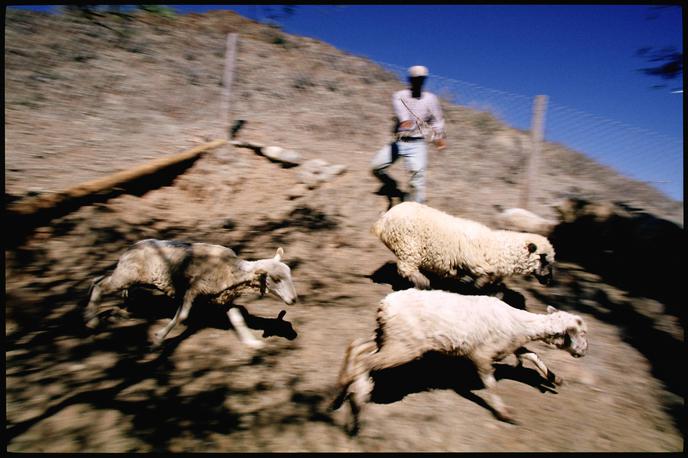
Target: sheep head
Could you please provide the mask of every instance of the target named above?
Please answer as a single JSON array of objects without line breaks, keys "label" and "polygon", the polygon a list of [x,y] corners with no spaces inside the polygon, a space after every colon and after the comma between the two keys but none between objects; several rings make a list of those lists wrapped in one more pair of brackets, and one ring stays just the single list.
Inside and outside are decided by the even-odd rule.
[{"label": "sheep head", "polygon": [[576,358],[584,356],[587,352],[588,347],[587,332],[587,327],[584,321],[579,316],[566,312],[560,311],[551,306],[547,306],[547,313],[551,315],[556,321],[558,326],[562,328],[562,332],[557,334],[548,341],[558,348],[566,351]]},{"label": "sheep head", "polygon": [[525,248],[529,260],[528,265],[531,266],[532,273],[542,285],[550,285],[554,276],[554,249],[548,240],[544,237],[534,234],[530,234],[525,244]]},{"label": "sheep head", "polygon": [[290,305],[296,301],[297,297],[291,274],[291,270],[286,264],[281,261],[284,251],[281,247],[278,247],[275,257],[258,261],[258,266],[255,271],[255,274],[258,278],[260,285],[260,292],[262,296],[268,292],[273,293],[287,304]]}]

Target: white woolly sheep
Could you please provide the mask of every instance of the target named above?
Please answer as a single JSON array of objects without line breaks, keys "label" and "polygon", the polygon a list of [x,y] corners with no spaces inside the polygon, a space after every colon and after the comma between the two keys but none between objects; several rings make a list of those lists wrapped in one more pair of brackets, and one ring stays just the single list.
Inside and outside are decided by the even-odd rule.
[{"label": "white woolly sheep", "polygon": [[268,291],[274,293],[287,304],[292,304],[297,298],[289,267],[281,261],[283,249],[279,247],[273,258],[251,261],[241,260],[231,249],[218,245],[149,239],[138,242],[125,251],[120,257],[113,273],[109,276],[95,279],[90,292],[90,299],[85,311],[85,319],[89,327],[98,326],[97,309],[101,295],[121,291],[125,293],[131,286],[148,286],[159,290],[179,303],[177,311],[170,323],[155,334],[155,345],[160,344],[167,334],[175,327],[179,320],[183,321],[187,318],[193,302],[199,296],[208,296],[216,304],[230,304],[228,316],[241,341],[250,347],[259,348],[264,345],[248,331],[240,311],[230,305],[234,299],[245,292],[257,290],[263,295]]},{"label": "white woolly sheep", "polygon": [[549,284],[553,274],[554,250],[549,241],[542,235],[492,229],[477,222],[453,216],[425,205],[414,202],[404,202],[391,208],[374,224],[372,231],[398,258],[397,268],[400,275],[409,280],[419,289],[429,288],[429,279],[418,270],[422,269],[447,277],[459,277],[466,274],[472,277],[479,288],[491,283],[499,283],[505,276],[534,274],[542,284]]},{"label": "white woolly sheep", "polygon": [[512,414],[494,390],[496,384],[492,363],[512,354],[516,355],[521,366],[526,359],[532,361],[547,380],[560,385],[563,380],[549,371],[538,355],[524,347],[530,341],[542,341],[567,351],[574,357],[585,356],[588,346],[586,325],[579,316],[547,307],[548,314],[537,314],[513,308],[496,298],[487,296],[466,296],[444,291],[426,291],[410,289],[391,293],[382,300],[377,311],[377,330],[369,339],[357,339],[348,347],[343,365],[338,378],[338,396],[333,406],[337,408],[348,397],[354,422],[354,430],[358,429],[358,420],[361,409],[368,400],[372,389],[371,372],[402,365],[420,357],[427,352],[433,351],[448,355],[467,358],[474,364],[482,381],[488,392],[492,407],[500,420],[514,422]]},{"label": "white woolly sheep", "polygon": [[495,226],[500,229],[538,234],[546,237],[550,235],[558,222],[553,220],[547,219],[527,210],[520,208],[509,208],[499,212],[495,217]]}]

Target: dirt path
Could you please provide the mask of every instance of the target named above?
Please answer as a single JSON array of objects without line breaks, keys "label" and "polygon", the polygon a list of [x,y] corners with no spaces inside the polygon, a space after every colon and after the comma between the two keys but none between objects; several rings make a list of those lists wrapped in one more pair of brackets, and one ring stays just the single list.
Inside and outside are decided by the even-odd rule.
[{"label": "dirt path", "polygon": [[[534,368],[515,369],[511,360],[497,364],[498,391],[515,411],[519,425],[508,425],[495,419],[482,400],[481,386],[473,370],[461,362],[429,358],[377,375],[374,401],[363,416],[366,423],[360,435],[352,438],[343,432],[344,411],[329,412],[324,408],[348,342],[371,331],[378,299],[404,285],[394,272],[394,256],[366,230],[385,207],[385,199],[372,193],[375,187],[363,161],[349,160],[350,171],[301,198],[289,200],[281,190],[296,186],[296,169],[284,169],[247,150],[227,146],[199,160],[170,186],[137,197],[126,195],[80,210],[39,231],[25,247],[7,252],[6,394],[8,451],[555,451],[678,451],[684,446],[677,424],[682,406],[679,363],[684,334],[676,318],[664,313],[662,305],[649,299],[630,297],[572,263],[560,266],[557,287],[547,289],[526,279],[508,283],[517,296],[521,293],[529,310],[543,313],[546,303],[581,314],[588,322],[591,348],[588,357],[578,360],[540,344],[533,347],[566,382],[555,393],[542,386]],[[189,326],[176,328],[160,351],[150,349],[151,335],[173,315],[173,305],[159,297],[139,293],[129,297],[130,319],[115,319],[93,335],[82,326],[81,311],[91,277],[107,272],[127,245],[145,237],[172,238],[224,244],[248,259],[270,256],[281,245],[293,272],[301,302],[287,308],[276,299],[248,296],[236,301],[247,309],[249,325],[258,330],[269,326],[282,308],[299,336],[293,341],[275,335],[266,339],[266,349],[256,353],[241,346],[222,311],[199,304],[192,310]],[[121,304],[120,298],[110,298],[105,305]],[[403,179],[401,166],[394,172]]]}]

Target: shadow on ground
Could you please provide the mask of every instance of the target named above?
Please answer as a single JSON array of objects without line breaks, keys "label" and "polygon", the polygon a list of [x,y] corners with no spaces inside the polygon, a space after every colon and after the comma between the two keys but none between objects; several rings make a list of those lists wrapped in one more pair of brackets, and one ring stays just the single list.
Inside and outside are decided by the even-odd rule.
[{"label": "shadow on ground", "polygon": [[[432,273],[423,271],[423,273],[430,281],[430,289],[435,290],[442,290],[464,295],[484,295],[495,296],[515,308],[526,310],[525,297],[518,292],[507,287],[503,284],[496,286],[479,289],[474,286],[472,282],[462,281],[440,277]],[[374,272],[366,277],[376,283],[390,285],[394,291],[399,291],[415,287],[411,282],[400,276],[397,270],[397,263],[390,261],[381,266]]]},{"label": "shadow on ground", "polygon": [[[484,399],[473,392],[485,388],[473,364],[469,360],[462,358],[455,358],[435,352],[428,352],[423,357],[398,367],[381,370],[370,373],[375,385],[371,394],[370,402],[381,404],[390,404],[401,400],[410,394],[434,390],[452,390],[464,398],[473,402],[488,410],[496,416],[495,410]],[[498,363],[495,366],[495,376],[497,380],[507,379],[517,381],[538,389],[542,393],[557,393],[553,385],[541,377],[535,370],[520,366],[512,366],[508,364]],[[334,406],[339,407],[341,399],[335,402]]]},{"label": "shadow on ground", "polygon": [[685,386],[686,380],[683,361],[685,353],[685,343],[669,333],[659,328],[656,321],[640,311],[644,304],[642,299],[632,298],[628,300],[612,300],[604,289],[604,283],[584,277],[573,270],[559,269],[560,280],[557,287],[545,290],[540,288],[528,288],[535,298],[544,303],[555,303],[567,310],[586,313],[603,322],[609,323],[619,329],[624,340],[642,353],[651,365],[653,376],[663,382],[667,389],[678,396],[680,400],[665,400],[664,408],[672,417],[676,425],[685,435],[686,431],[683,400],[685,396]]},{"label": "shadow on ground", "polygon": [[[53,311],[65,310],[52,319],[43,318],[27,329],[8,335],[13,350],[27,350],[21,354],[7,359],[13,370],[11,376],[23,376],[30,373],[42,372],[60,363],[79,364],[92,357],[115,355],[115,364],[104,369],[90,369],[86,366],[83,374],[67,374],[59,379],[49,376],[40,378],[42,384],[61,384],[60,394],[52,396],[40,414],[17,423],[7,422],[6,435],[9,443],[40,422],[73,405],[86,403],[94,410],[113,409],[133,418],[127,435],[150,447],[150,451],[169,452],[170,442],[182,430],[204,444],[213,433],[226,435],[249,427],[240,414],[227,408],[224,400],[234,395],[252,395],[256,388],[237,388],[230,381],[208,385],[200,394],[182,395],[184,385],[210,369],[195,370],[192,375],[181,371],[182,379],[171,374],[179,374],[172,356],[183,341],[203,328],[231,329],[225,307],[196,304],[190,315],[186,329],[177,336],[166,339],[159,349],[152,349],[149,340],[149,328],[153,321],[173,316],[176,308],[169,298],[133,288],[124,307],[132,318],[108,320],[97,332],[92,332],[84,326],[81,306],[65,306],[83,299],[87,292],[82,285],[58,297],[47,297],[41,303],[54,305]],[[293,339],[297,336],[291,324],[282,318],[265,318],[251,315],[244,307],[238,305],[249,327],[264,330],[264,336],[275,335]],[[331,422],[319,409],[319,396],[300,393],[294,389],[292,398],[305,410],[297,414],[316,420]],[[152,380],[152,387],[138,390],[136,396],[122,395],[127,388]],[[66,349],[56,347],[54,342],[66,338],[79,343]],[[21,298],[13,296],[13,308],[22,308]],[[240,363],[221,368],[230,374]],[[277,358],[283,349],[272,349],[270,355]],[[194,313],[194,308],[204,307],[204,313]],[[106,309],[103,316],[110,315]],[[289,418],[285,422],[297,421]]]}]

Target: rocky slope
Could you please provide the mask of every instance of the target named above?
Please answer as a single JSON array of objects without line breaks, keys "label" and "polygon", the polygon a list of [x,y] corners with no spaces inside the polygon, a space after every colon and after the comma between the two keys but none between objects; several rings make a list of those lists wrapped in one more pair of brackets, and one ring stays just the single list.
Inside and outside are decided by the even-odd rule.
[{"label": "rocky slope", "polygon": [[[579,361],[542,345],[533,347],[567,383],[555,393],[542,385],[532,368],[515,369],[511,359],[497,365],[498,391],[516,412],[520,425],[499,423],[485,406],[476,374],[462,363],[429,358],[376,376],[376,392],[362,434],[352,438],[343,433],[343,413],[324,409],[348,342],[373,330],[376,303],[388,292],[408,286],[395,274],[394,257],[368,230],[387,203],[367,167],[373,153],[391,138],[390,93],[403,86],[393,76],[365,59],[347,54],[315,40],[290,35],[226,12],[165,18],[143,13],[132,18],[53,16],[8,10],[5,55],[6,195],[21,196],[28,192],[52,192],[225,135],[219,110],[226,32],[240,33],[232,101],[232,119],[246,119],[240,138],[293,149],[305,156],[347,166],[347,172],[312,190],[299,188],[298,168],[283,168],[247,149],[225,146],[202,157],[170,184],[139,195],[125,195],[80,209],[32,232],[23,245],[6,250],[6,396],[8,451],[675,451],[683,449],[681,425],[685,379],[680,370],[684,336],[680,315],[668,304],[624,291],[596,273],[561,259],[556,286],[547,289],[527,279],[509,281],[512,299],[539,313],[549,304],[581,314],[588,323],[592,351]],[[94,334],[82,327],[81,312],[91,278],[108,272],[126,246],[147,236],[224,244],[249,259],[269,256],[282,245],[301,299],[285,315],[299,335],[293,342],[277,335],[266,338],[267,349],[256,353],[240,345],[223,311],[196,304],[187,326],[177,328],[161,351],[149,349],[151,335],[173,315],[175,306],[161,297],[135,291],[126,303],[114,296],[103,305],[128,305],[130,319],[116,318]],[[450,146],[441,153],[430,151],[429,204],[451,213],[489,223],[496,205],[511,206],[517,204],[528,137],[481,113],[444,103]],[[624,202],[666,219],[682,222],[682,206],[643,184],[625,178],[559,145],[546,144],[534,210],[553,217],[552,205],[567,195]],[[236,302],[247,309],[247,323],[257,331],[268,328],[284,305],[269,297],[245,296]],[[405,187],[404,166],[396,165],[392,172]]]}]

